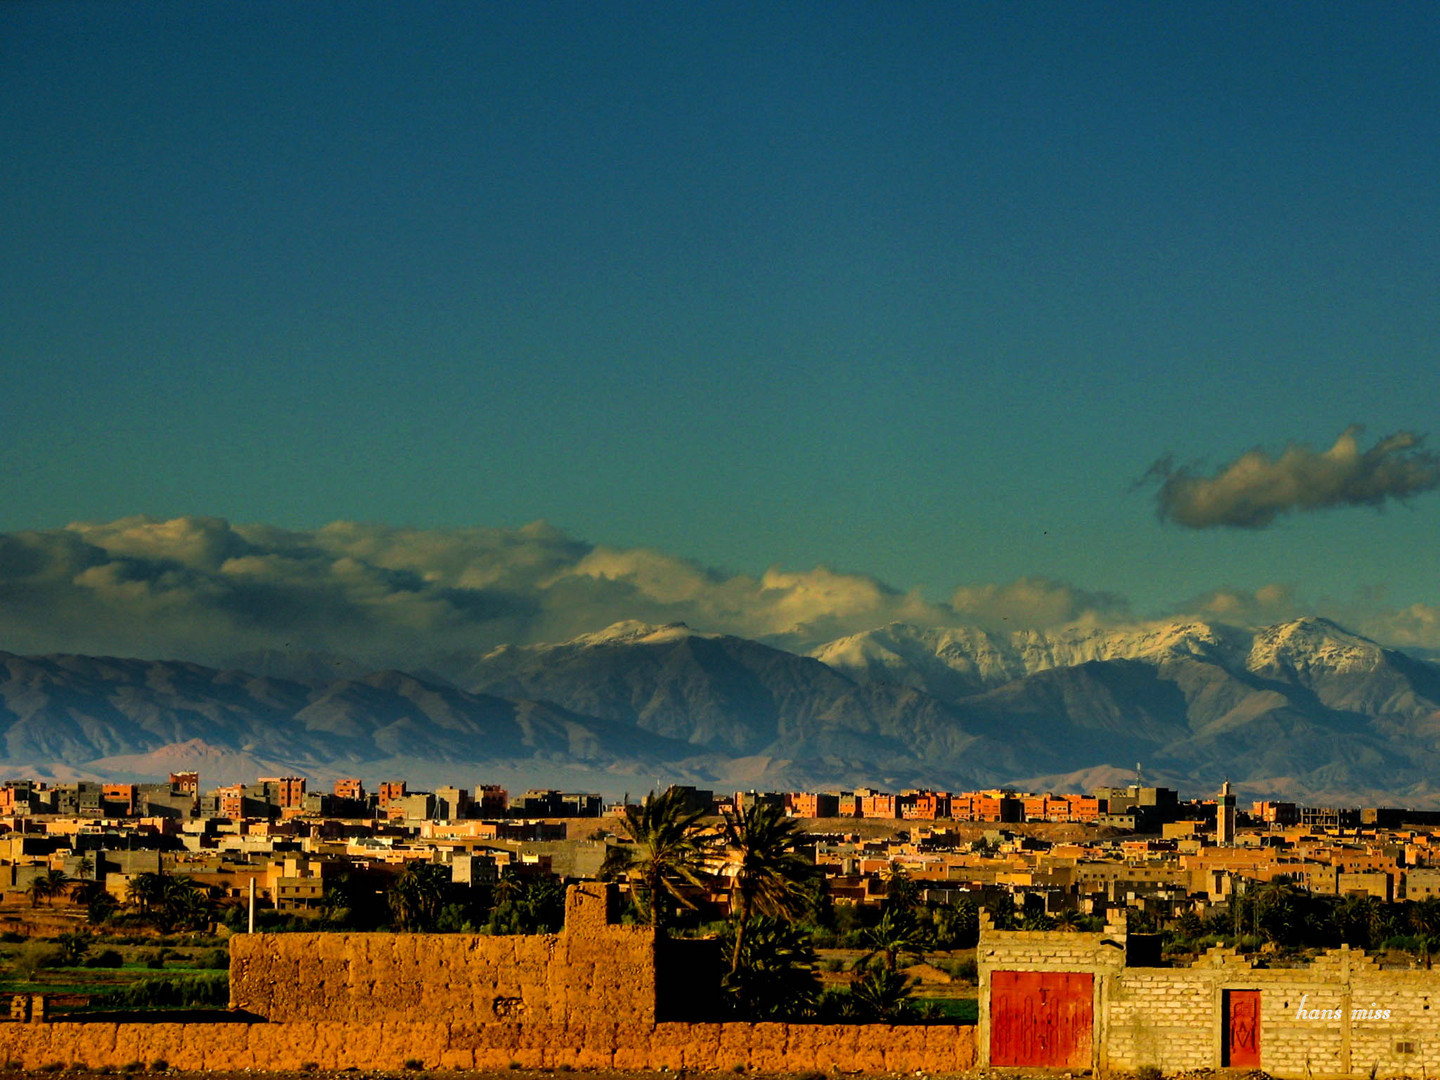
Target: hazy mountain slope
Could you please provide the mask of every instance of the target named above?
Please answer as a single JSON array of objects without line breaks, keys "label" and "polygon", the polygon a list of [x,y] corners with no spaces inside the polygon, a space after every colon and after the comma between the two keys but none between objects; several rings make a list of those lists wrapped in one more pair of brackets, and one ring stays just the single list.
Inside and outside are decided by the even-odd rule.
[{"label": "hazy mountain slope", "polygon": [[622,760],[654,761],[682,757],[688,748],[620,724],[576,714],[555,705],[470,694],[393,670],[341,681],[319,688],[183,663],[70,656],[26,658],[0,653],[0,728],[6,761],[74,765],[105,760],[133,762],[149,757],[158,762],[184,747],[187,754],[246,756],[307,768],[396,758],[457,763],[534,758],[608,766]]},{"label": "hazy mountain slope", "polygon": [[566,642],[447,657],[432,665],[440,674],[389,670],[324,680],[335,659],[289,658],[304,679],[269,677],[179,663],[66,656],[24,658],[0,653],[0,769],[30,764],[50,771],[141,772],[174,760],[204,761],[215,773],[267,764],[311,773],[412,770],[416,776],[475,774],[595,776],[594,786],[646,790],[662,777],[710,785],[856,785],[973,787],[1032,778],[1093,775],[1143,762],[1147,773],[1205,791],[1227,775],[1249,793],[1334,798],[1350,792],[1436,802],[1440,759],[1440,668],[1387,649],[1321,619],[1304,619],[1247,633],[1192,621],[998,635],[974,629],[890,626],[830,643],[806,658],[736,637],[628,622]]},{"label": "hazy mountain slope", "polygon": [[624,722],[707,749],[736,754],[830,750],[843,753],[958,753],[975,740],[954,710],[924,693],[882,682],[861,685],[825,664],[740,638],[699,633],[682,626],[646,627],[624,624],[607,632],[560,644],[498,649],[451,676],[474,691],[552,701],[578,712]]}]

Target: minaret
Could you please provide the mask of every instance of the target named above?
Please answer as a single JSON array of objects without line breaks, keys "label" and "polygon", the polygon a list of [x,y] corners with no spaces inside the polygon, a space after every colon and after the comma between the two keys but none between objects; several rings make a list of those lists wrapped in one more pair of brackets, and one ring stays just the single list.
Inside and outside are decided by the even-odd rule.
[{"label": "minaret", "polygon": [[1235,842],[1236,828],[1236,801],[1227,778],[1223,783],[1216,809],[1216,828],[1217,844],[1221,846],[1233,846]]}]

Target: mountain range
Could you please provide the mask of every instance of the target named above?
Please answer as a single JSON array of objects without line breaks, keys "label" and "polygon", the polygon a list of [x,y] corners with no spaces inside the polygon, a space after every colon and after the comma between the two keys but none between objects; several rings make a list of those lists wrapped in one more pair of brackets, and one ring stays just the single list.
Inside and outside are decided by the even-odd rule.
[{"label": "mountain range", "polygon": [[937,628],[895,624],[826,643],[804,656],[735,636],[629,622],[558,644],[506,645],[486,653],[444,655],[410,671],[366,671],[352,659],[301,653],[250,654],[221,669],[178,661],[0,654],[0,776],[151,778],[176,768],[199,768],[206,785],[277,772],[441,782],[580,786],[613,794],[678,781],[718,787],[924,786],[953,789],[1001,784],[1065,790],[1127,778],[1138,761],[1147,780],[1202,794],[1229,777],[1245,795],[1322,802],[1440,806],[1440,667],[1374,643],[1321,618],[1249,630],[1191,621],[999,634],[973,627]]}]

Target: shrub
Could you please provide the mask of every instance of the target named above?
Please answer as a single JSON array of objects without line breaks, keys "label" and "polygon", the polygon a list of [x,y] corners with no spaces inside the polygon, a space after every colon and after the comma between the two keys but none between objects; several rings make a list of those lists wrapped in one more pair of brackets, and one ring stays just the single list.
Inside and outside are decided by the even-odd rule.
[{"label": "shrub", "polygon": [[143,1062],[137,1060],[129,1062],[120,1068],[123,1073],[134,1073],[144,1071],[145,1066]]},{"label": "shrub", "polygon": [[1162,1080],[1163,1074],[1157,1066],[1147,1064],[1139,1067],[1135,1072],[1136,1080]]},{"label": "shrub", "polygon": [[206,951],[199,958],[196,966],[201,968],[219,970],[228,970],[230,961],[229,953],[226,949],[214,948]]},{"label": "shrub", "polygon": [[403,1068],[407,1070],[418,1071],[424,1069],[424,1063],[418,1059],[411,1058],[404,1061]]},{"label": "shrub", "polygon": [[153,1072],[166,1072],[170,1069],[167,1061],[163,1059],[156,1059],[151,1064],[149,1069]]},{"label": "shrub", "polygon": [[224,1007],[229,1001],[229,985],[227,976],[216,974],[190,976],[146,978],[104,994],[105,1005],[116,1008]]},{"label": "shrub", "polygon": [[84,964],[88,968],[118,968],[123,966],[123,956],[117,949],[107,948],[87,957]]}]

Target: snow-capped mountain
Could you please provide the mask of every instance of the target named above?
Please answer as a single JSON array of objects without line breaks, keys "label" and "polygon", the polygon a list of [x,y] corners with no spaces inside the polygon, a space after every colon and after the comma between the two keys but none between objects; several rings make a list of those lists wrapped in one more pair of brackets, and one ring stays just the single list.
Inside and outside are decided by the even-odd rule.
[{"label": "snow-capped mountain", "polygon": [[1193,620],[1148,622],[1119,627],[1077,625],[1050,631],[1024,630],[1001,635],[972,627],[923,627],[899,623],[832,641],[808,654],[857,679],[886,679],[949,696],[957,689],[976,690],[994,687],[1051,669],[1072,667],[1095,661],[1134,660],[1158,666],[1188,659],[1215,664],[1229,671],[1302,677],[1308,674],[1369,673],[1396,654],[1321,618],[1306,618],[1253,631]]},{"label": "snow-capped mountain", "polygon": [[[340,666],[333,657],[293,664],[305,678],[281,678],[172,662],[0,655],[0,769],[51,764],[55,769],[139,772],[144,764],[199,755],[241,768],[260,760],[318,775],[331,768],[423,776],[427,764],[450,778],[549,772],[656,777],[708,784],[925,786],[951,788],[1045,780],[1144,762],[1147,774],[1190,791],[1209,790],[1227,775],[1251,795],[1440,804],[1440,668],[1383,647],[1320,618],[1247,631],[1192,620],[999,634],[971,627],[915,627],[899,623],[832,642],[804,657],[754,641],[689,627],[625,622],[560,643],[511,646],[433,661],[428,670],[328,677]],[[607,791],[615,782],[596,775],[591,786]]]}]

